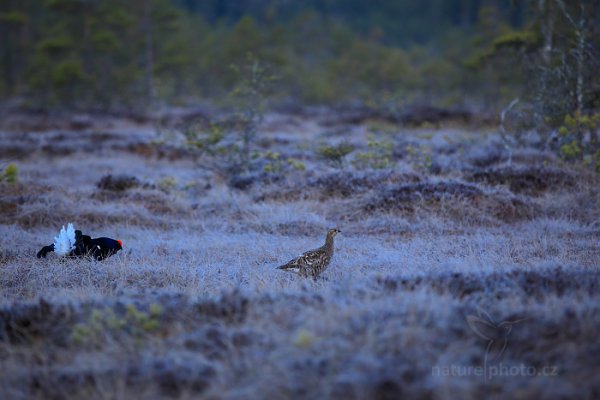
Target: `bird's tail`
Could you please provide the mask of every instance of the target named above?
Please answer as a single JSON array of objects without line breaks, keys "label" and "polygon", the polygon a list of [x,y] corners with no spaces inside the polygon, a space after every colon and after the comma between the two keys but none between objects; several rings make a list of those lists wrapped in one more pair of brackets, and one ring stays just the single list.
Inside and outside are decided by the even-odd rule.
[{"label": "bird's tail", "polygon": [[70,253],[74,249],[75,245],[75,231],[72,223],[67,224],[67,229],[63,226],[58,236],[55,237],[54,244],[54,250],[56,254],[62,255],[66,255]]}]

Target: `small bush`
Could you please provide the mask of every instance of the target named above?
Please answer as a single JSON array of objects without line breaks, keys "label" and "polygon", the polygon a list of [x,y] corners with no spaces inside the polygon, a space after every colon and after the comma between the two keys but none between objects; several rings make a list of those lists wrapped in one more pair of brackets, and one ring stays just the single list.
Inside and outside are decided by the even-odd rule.
[{"label": "small bush", "polygon": [[559,156],[568,161],[574,161],[583,160],[584,164],[593,166],[596,170],[600,170],[600,161],[596,155],[600,152],[600,145],[598,136],[600,132],[600,114],[592,115],[580,115],[578,112],[573,114],[567,114],[564,118],[563,123],[558,129],[559,146],[558,149]]},{"label": "small bush", "polygon": [[257,157],[256,145],[260,124],[264,121],[265,103],[271,89],[271,84],[275,78],[264,64],[251,54],[248,54],[246,63],[240,66],[232,64],[232,70],[237,76],[237,83],[231,91],[228,100],[234,112],[215,122],[208,122],[204,121],[200,124],[191,124],[182,130],[188,145],[193,149],[212,157],[215,169],[226,170],[235,175],[253,172],[257,164],[253,162]]},{"label": "small bush", "polygon": [[318,156],[322,159],[332,162],[336,166],[341,168],[343,164],[344,158],[354,150],[354,146],[346,142],[343,142],[336,145],[324,145],[320,147],[317,151]]},{"label": "small bush", "polygon": [[282,157],[280,153],[276,152],[268,151],[264,153],[256,153],[255,155],[257,159],[262,159],[265,163],[263,168],[263,172],[270,174],[284,174],[290,172],[290,170],[301,171],[306,169],[305,165],[300,161],[290,158]]},{"label": "small bush", "polygon": [[210,155],[224,154],[223,153],[226,148],[222,147],[222,142],[225,136],[225,132],[223,124],[215,123],[214,122],[209,124],[207,129],[202,129],[202,126],[198,126],[197,124],[192,124],[186,127],[183,132],[190,147],[205,152]]},{"label": "small bush", "polygon": [[109,174],[102,177],[98,182],[96,186],[100,189],[109,191],[122,192],[127,190],[133,188],[140,186],[140,182],[137,178],[133,176],[123,175],[113,175]]},{"label": "small bush", "polygon": [[10,184],[14,184],[18,182],[18,168],[15,163],[10,163],[5,167],[0,176],[0,181],[5,181]]}]

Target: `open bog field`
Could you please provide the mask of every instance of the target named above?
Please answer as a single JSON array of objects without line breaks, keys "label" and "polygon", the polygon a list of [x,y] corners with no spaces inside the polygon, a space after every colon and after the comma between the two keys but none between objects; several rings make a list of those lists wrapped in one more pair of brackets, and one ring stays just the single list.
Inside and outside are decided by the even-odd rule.
[{"label": "open bog field", "polygon": [[[44,117],[37,115],[4,116],[0,133],[0,160],[15,162],[19,175],[18,184],[0,183],[0,399],[250,398],[429,399],[530,398],[594,399],[600,397],[600,306],[599,281],[600,195],[598,175],[566,166],[551,153],[526,147],[513,151],[511,163],[497,133],[489,128],[435,127],[405,128],[373,119],[356,121],[321,112],[267,115],[256,140],[256,150],[271,154],[259,172],[235,177],[216,167],[213,159],[182,146],[176,123],[157,124],[109,117]],[[34,256],[69,221],[89,235],[122,239],[125,250],[106,261],[39,259]],[[303,251],[320,246],[331,227],[339,228],[334,259],[322,278],[315,281],[274,269]],[[352,145],[352,152],[339,160],[329,159],[322,149],[342,143]],[[290,157],[298,168],[279,165]]]}]

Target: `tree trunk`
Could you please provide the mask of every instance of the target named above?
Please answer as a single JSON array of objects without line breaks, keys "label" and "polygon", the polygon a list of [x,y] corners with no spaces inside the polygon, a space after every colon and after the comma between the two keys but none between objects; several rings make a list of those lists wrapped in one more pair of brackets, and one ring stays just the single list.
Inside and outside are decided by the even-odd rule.
[{"label": "tree trunk", "polygon": [[551,1],[547,0],[539,0],[538,5],[539,13],[542,19],[541,24],[541,29],[544,43],[542,53],[543,59],[546,65],[550,64],[553,48],[553,40],[555,21],[554,12],[554,8]]},{"label": "tree trunk", "polygon": [[577,70],[576,93],[577,111],[580,116],[582,115],[584,106],[583,101],[584,73],[585,49],[585,20],[583,6],[581,12],[582,14],[576,31],[577,41],[577,46],[575,52],[577,60]]},{"label": "tree trunk", "polygon": [[144,5],[144,24],[145,46],[145,64],[146,86],[146,94],[148,103],[152,104],[155,98],[153,73],[154,71],[154,60],[152,24],[152,0],[145,0]]}]

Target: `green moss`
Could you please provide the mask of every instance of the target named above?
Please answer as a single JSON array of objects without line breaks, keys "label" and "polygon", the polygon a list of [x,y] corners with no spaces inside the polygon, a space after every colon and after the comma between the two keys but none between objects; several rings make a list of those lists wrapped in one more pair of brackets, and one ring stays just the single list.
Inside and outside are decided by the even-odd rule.
[{"label": "green moss", "polygon": [[349,154],[355,150],[355,146],[345,142],[343,142],[336,145],[324,145],[318,148],[317,155],[321,158],[330,161],[339,166],[341,166],[344,158]]},{"label": "green moss", "polygon": [[255,152],[252,157],[253,159],[257,160],[261,159],[267,162],[263,167],[263,172],[270,174],[286,174],[292,171],[303,171],[307,167],[300,161],[290,158],[283,157],[280,153],[268,151],[264,153]]},{"label": "green moss", "polygon": [[100,347],[107,340],[112,340],[122,342],[127,339],[131,340],[136,346],[142,346],[148,335],[159,330],[161,326],[159,318],[163,311],[162,307],[157,304],[151,304],[148,313],[137,308],[135,304],[130,304],[126,307],[124,316],[119,316],[111,309],[94,310],[91,314],[87,322],[78,324],[72,329],[71,338],[75,344],[89,346]]},{"label": "green moss", "polygon": [[141,313],[134,304],[128,304],[126,308],[126,313],[128,318],[136,319],[141,315],[143,315]]},{"label": "green moss", "polygon": [[91,334],[91,330],[87,327],[83,325],[76,325],[73,330],[72,335],[71,333],[71,338],[76,344],[81,345],[85,343],[89,338]]},{"label": "green moss", "polygon": [[105,322],[107,326],[113,330],[119,330],[123,329],[126,325],[126,321],[122,319],[117,317],[113,312],[106,317]]},{"label": "green moss", "polygon": [[374,134],[368,134],[367,139],[368,151],[359,153],[355,157],[352,163],[354,167],[360,170],[369,169],[381,169],[390,168],[394,166],[393,160],[392,162],[394,145],[391,141],[385,140],[378,140]]},{"label": "green moss", "polygon": [[314,337],[311,333],[304,329],[301,329],[297,334],[293,342],[296,347],[303,348],[307,348],[311,347],[314,342]]},{"label": "green moss", "polygon": [[267,151],[264,155],[264,158],[267,160],[274,161],[279,160],[281,156],[280,153],[276,152]]},{"label": "green moss", "polygon": [[413,168],[418,171],[422,172],[426,172],[430,170],[432,163],[431,155],[427,148],[423,146],[416,146],[408,145],[405,150],[409,161]]},{"label": "green moss", "polygon": [[302,171],[306,170],[306,167],[304,163],[300,161],[292,159],[287,159],[288,163],[292,168],[293,170],[298,171]]},{"label": "green moss", "polygon": [[154,319],[149,319],[144,321],[141,325],[142,329],[146,332],[150,332],[157,331],[160,327],[160,322]]},{"label": "green moss", "polygon": [[2,175],[3,180],[10,184],[14,184],[18,182],[18,168],[15,163],[10,163],[5,167],[3,172]]},{"label": "green moss", "polygon": [[161,305],[154,303],[152,304],[151,304],[149,308],[149,312],[152,317],[157,317],[163,314],[163,308]]}]

